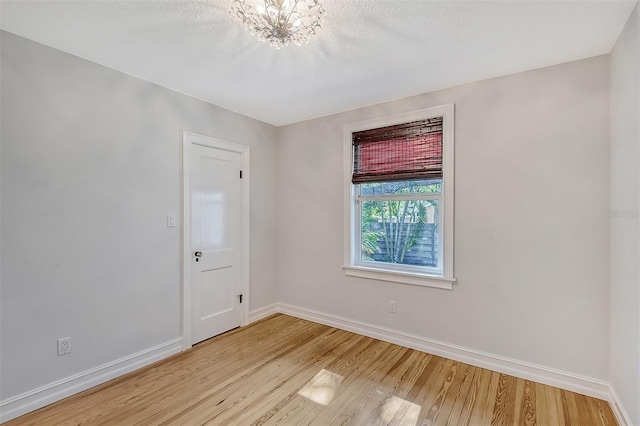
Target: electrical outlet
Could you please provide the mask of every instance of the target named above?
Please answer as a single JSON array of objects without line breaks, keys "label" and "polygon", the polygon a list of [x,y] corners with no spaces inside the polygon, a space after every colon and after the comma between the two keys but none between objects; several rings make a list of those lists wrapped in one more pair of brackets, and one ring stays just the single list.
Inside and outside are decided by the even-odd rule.
[{"label": "electrical outlet", "polygon": [[389,312],[392,313],[396,313],[396,301],[392,300],[390,300],[389,303]]},{"label": "electrical outlet", "polygon": [[58,356],[66,354],[71,352],[70,339],[72,338],[68,337],[64,337],[66,338],[62,338],[58,339]]}]

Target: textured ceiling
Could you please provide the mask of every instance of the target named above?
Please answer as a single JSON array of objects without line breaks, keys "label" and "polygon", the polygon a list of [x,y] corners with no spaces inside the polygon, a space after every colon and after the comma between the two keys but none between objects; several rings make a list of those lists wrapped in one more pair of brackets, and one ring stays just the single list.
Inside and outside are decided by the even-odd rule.
[{"label": "textured ceiling", "polygon": [[209,102],[276,125],[281,125],[465,83],[602,54],[610,52],[636,1],[437,1],[415,0],[323,0],[328,15],[324,27],[308,45],[287,47],[279,51],[255,40],[228,12],[232,0],[188,1],[1,1],[0,25],[2,29]]}]

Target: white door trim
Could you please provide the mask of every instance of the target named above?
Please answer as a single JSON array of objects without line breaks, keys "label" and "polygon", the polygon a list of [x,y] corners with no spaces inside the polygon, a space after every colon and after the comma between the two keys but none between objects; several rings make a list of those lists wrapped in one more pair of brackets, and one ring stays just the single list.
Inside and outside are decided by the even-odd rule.
[{"label": "white door trim", "polygon": [[242,213],[241,222],[241,285],[243,297],[241,326],[247,325],[249,321],[249,245],[250,207],[249,184],[250,175],[249,166],[249,147],[202,135],[187,131],[183,131],[183,147],[182,151],[183,161],[183,176],[182,255],[182,268],[183,278],[182,282],[183,296],[182,328],[183,340],[183,351],[192,347],[191,301],[191,278],[190,274],[191,248],[191,148],[193,144],[242,154],[241,155],[242,175],[241,189],[242,187],[241,204]]}]

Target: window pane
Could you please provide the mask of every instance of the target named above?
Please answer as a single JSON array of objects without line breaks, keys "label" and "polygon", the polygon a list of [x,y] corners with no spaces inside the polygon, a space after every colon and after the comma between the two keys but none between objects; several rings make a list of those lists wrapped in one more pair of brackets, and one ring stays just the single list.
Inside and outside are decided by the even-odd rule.
[{"label": "window pane", "polygon": [[360,194],[365,196],[372,195],[388,195],[414,193],[437,193],[441,192],[442,179],[434,179],[432,180],[417,180],[390,182],[381,182],[360,184]]},{"label": "window pane", "polygon": [[438,200],[408,200],[404,201],[362,201],[361,206],[362,223],[361,236],[361,260],[378,262],[439,268],[438,260],[439,256],[438,217]]}]

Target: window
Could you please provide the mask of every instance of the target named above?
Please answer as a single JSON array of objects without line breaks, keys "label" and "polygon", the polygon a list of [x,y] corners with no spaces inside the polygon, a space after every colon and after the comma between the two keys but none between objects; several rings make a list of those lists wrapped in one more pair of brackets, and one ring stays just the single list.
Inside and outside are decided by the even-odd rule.
[{"label": "window", "polygon": [[354,276],[451,289],[454,281],[453,270],[453,104],[379,119],[345,125],[344,131],[345,165],[345,229],[349,234],[345,241],[345,274]]}]

